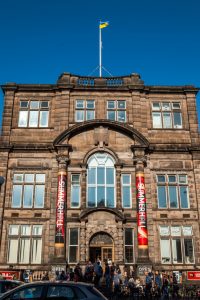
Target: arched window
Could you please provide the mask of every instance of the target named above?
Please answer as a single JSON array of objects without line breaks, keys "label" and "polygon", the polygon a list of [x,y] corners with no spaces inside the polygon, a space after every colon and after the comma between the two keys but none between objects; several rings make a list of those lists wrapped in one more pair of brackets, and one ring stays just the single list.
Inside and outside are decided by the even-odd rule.
[{"label": "arched window", "polygon": [[96,153],[90,157],[88,161],[87,180],[87,207],[108,207],[112,208],[116,206],[115,195],[115,175],[114,160],[109,154],[105,153]]}]

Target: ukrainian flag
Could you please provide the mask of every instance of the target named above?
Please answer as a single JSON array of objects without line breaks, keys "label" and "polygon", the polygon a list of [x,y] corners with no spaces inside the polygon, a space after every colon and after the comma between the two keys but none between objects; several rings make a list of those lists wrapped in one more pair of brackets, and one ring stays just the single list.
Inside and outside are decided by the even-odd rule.
[{"label": "ukrainian flag", "polygon": [[107,27],[109,24],[108,20],[107,22],[100,22],[99,28],[101,29]]}]

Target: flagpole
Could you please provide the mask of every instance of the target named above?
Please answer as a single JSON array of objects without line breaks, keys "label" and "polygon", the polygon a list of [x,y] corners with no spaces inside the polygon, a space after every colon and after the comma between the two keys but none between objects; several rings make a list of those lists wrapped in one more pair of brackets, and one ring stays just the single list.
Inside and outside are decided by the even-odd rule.
[{"label": "flagpole", "polygon": [[[102,40],[101,31],[100,24],[99,26],[99,77],[102,77]],[[100,23],[101,25],[101,22]]]}]

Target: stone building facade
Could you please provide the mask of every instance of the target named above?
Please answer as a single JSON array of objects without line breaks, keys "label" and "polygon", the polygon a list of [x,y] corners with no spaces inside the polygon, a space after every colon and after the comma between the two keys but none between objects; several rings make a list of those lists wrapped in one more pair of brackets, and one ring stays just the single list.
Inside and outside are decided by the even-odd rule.
[{"label": "stone building facade", "polygon": [[84,266],[88,260],[94,261],[98,258],[103,262],[109,259],[122,267],[126,265],[135,268],[150,268],[167,271],[176,270],[185,272],[200,269],[200,235],[199,231],[200,211],[200,144],[196,106],[196,96],[198,89],[193,86],[146,86],[138,74],[115,78],[89,78],[63,73],[55,84],[21,84],[9,83],[2,86],[4,94],[4,109],[0,148],[1,153],[0,168],[0,176],[6,181],[1,185],[0,198],[0,233],[1,237],[0,260],[0,270],[30,270],[36,273],[65,267],[66,263],[73,267],[78,261]]}]

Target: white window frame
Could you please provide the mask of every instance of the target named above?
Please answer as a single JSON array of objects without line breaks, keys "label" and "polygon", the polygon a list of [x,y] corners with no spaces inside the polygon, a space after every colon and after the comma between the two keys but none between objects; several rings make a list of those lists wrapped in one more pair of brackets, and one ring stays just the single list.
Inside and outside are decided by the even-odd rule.
[{"label": "white window frame", "polygon": [[[164,264],[175,264],[173,265],[182,264],[188,264],[193,265],[195,264],[194,245],[194,238],[193,234],[192,225],[187,225],[183,226],[179,225],[172,225],[170,226],[164,225],[160,226],[159,225],[160,239],[160,255],[161,263]],[[173,241],[179,239],[180,241],[181,248],[182,262],[178,262],[176,261],[174,256]],[[170,261],[164,262],[162,260],[162,240],[164,240],[168,241],[169,245],[169,253]],[[185,240],[191,240],[192,246],[192,252],[193,262],[189,262],[188,258],[185,254]],[[184,228],[188,228],[191,229],[191,233],[185,234],[184,233]],[[175,230],[176,226],[179,230],[178,232],[178,230],[173,232],[173,227]],[[165,247],[166,249],[166,244]]]},{"label": "white window frame", "polygon": [[[122,123],[126,123],[127,121],[127,107],[126,100],[111,100],[107,100],[107,119],[110,120],[108,115],[110,111],[115,113],[115,118],[114,120]],[[125,119],[124,121],[120,121],[119,118],[118,113],[122,111],[125,112]],[[120,108],[118,104],[121,101],[123,101],[125,103],[125,107],[124,108]],[[113,102],[114,103],[114,107],[113,108],[109,108],[109,102]]]},{"label": "white window frame", "polygon": [[[72,173],[71,176],[71,196],[70,207],[73,208],[80,208],[81,191],[81,177],[79,173]],[[79,187],[79,196],[78,203],[80,203],[76,206],[73,206],[72,203],[73,203],[72,199],[73,193],[73,188],[74,186]],[[73,176],[79,176],[79,180],[78,184],[73,184]]]},{"label": "white window frame", "polygon": [[[124,209],[128,209],[132,208],[132,185],[131,174],[129,173],[122,173],[121,176],[121,192],[122,198],[121,196],[122,200],[122,206]],[[123,188],[125,187],[129,187],[130,204],[129,206],[125,206],[124,203],[124,199],[123,195],[124,197]],[[125,176],[129,176],[130,183],[128,184],[124,184],[123,181],[123,177]]]},{"label": "white window frame", "polygon": [[[33,209],[31,208],[39,209],[43,209],[45,206],[45,196],[46,178],[46,174],[44,173],[14,173],[13,178],[13,187],[12,198],[11,207],[14,208],[22,208]],[[31,186],[32,188],[32,206],[28,206],[24,205],[24,201],[25,189],[26,186]],[[38,206],[36,202],[37,188],[38,186],[42,186],[43,188],[43,201],[41,206]],[[21,205],[14,205],[14,200],[15,186],[21,187],[20,204]],[[38,175],[40,175],[44,176],[44,181],[40,181],[37,179]],[[27,175],[33,176],[33,181],[29,181],[26,179]],[[21,178],[19,181],[15,178]]]},{"label": "white window frame", "polygon": [[[98,207],[98,203],[97,202],[98,196],[97,191],[98,187],[105,187],[105,207],[115,208],[116,206],[116,170],[114,164],[115,163],[111,155],[110,155],[106,153],[97,152],[89,158],[88,164],[87,175],[87,207],[89,208],[93,208],[90,206],[88,206],[88,202],[89,188],[95,188],[95,206],[92,207]],[[112,168],[113,170],[114,181],[113,184],[109,184],[106,182],[103,184],[101,184],[97,183],[97,170],[100,165],[104,166],[105,167],[101,167],[104,168],[104,178],[106,178],[105,174],[107,169]],[[107,206],[107,188],[109,188],[110,187],[114,189],[114,205],[113,207],[109,206]],[[94,168],[95,170],[96,183],[90,183],[88,182],[89,178],[88,174],[88,170]],[[112,162],[112,166],[105,166],[107,160],[108,159],[110,159]],[[96,159],[96,165],[92,166],[90,166],[90,163],[92,159]],[[105,162],[100,160],[98,157],[99,153],[103,158],[103,154],[104,156],[103,160],[105,160]]]},{"label": "white window frame", "polygon": [[[165,101],[161,102],[155,101],[156,102],[152,102],[151,109],[152,107],[152,123],[153,129],[182,129],[183,127],[182,112],[181,108],[181,104],[182,103],[173,101],[174,102],[169,101]],[[180,113],[180,118],[181,124],[177,125],[174,124],[174,114],[176,113]],[[164,119],[165,119],[164,116],[167,112],[168,113],[170,114],[170,126],[165,126]],[[160,116],[160,124],[156,126],[156,122],[155,118],[157,115],[157,121],[159,116]],[[176,107],[176,105],[179,105],[179,107]]]},{"label": "white window frame", "polygon": [[[125,228],[124,229],[124,258],[125,264],[133,264],[135,262],[134,243],[134,232],[135,232],[133,228],[127,228],[129,227]],[[126,247],[132,247],[133,261],[131,262],[127,262],[126,259]],[[126,244],[126,230],[131,230],[132,232],[132,245],[130,245]]]},{"label": "white window frame", "polygon": [[[32,100],[22,100],[20,101],[20,105],[18,121],[18,127],[23,128],[48,128],[49,126],[49,101],[45,100],[36,100],[30,99]],[[37,114],[37,119],[35,124],[31,126],[30,124],[31,116],[35,111]],[[42,125],[42,116],[44,112],[45,112],[47,116],[45,125]],[[42,103],[47,103],[47,106],[42,107]],[[34,107],[34,105],[32,106],[33,103],[38,103],[38,105]],[[26,107],[22,105],[22,103],[27,103]],[[24,121],[21,120],[23,119],[22,115],[24,115]]]},{"label": "white window frame", "polygon": [[[77,99],[75,103],[75,122],[82,122],[91,120],[95,120],[95,100],[93,99]],[[94,118],[88,119],[87,116],[87,112],[93,112],[94,114]],[[77,116],[80,111],[83,113],[83,117],[82,119],[78,119]],[[94,106],[93,108],[88,108],[88,104],[89,102],[93,102]],[[83,107],[78,107],[78,102],[81,101],[82,101],[83,105]]]},{"label": "white window frame", "polygon": [[[43,241],[42,242],[43,225],[35,224],[29,225],[31,224],[23,224],[19,225],[11,224],[9,225],[8,236],[8,241],[7,262],[11,264],[15,263],[21,265],[24,264],[38,264],[38,265],[42,263],[42,251],[43,251],[42,247]],[[34,241],[39,239],[41,243],[40,247],[39,260],[37,261],[33,261],[33,253]],[[11,242],[13,241],[17,241],[16,245],[14,245],[18,248],[14,250],[17,254],[15,256],[15,260],[10,260],[10,253],[14,252],[13,251],[10,247],[11,247]],[[29,248],[28,253],[24,254],[20,251],[22,251],[22,247],[23,241],[28,241],[29,245]],[[34,226],[40,228],[39,233],[34,233],[34,229],[33,231]],[[18,230],[12,233],[11,229],[15,227],[19,229]],[[29,228],[30,230],[23,232],[22,228],[26,228],[25,227]],[[27,247],[25,247],[24,250],[27,251]],[[28,258],[25,260],[21,258],[26,258],[24,257]]]},{"label": "white window frame", "polygon": [[[177,210],[189,210],[190,208],[189,192],[188,183],[188,176],[185,174],[171,174],[167,173],[169,174],[158,174],[156,175],[157,187],[157,198],[158,208],[161,209],[166,210],[164,209]],[[170,201],[169,186],[175,186],[176,188],[177,202],[178,206],[176,207],[170,207]],[[159,200],[158,196],[159,194],[158,192],[159,186],[165,187],[165,192],[167,207],[161,207],[159,204]],[[181,187],[185,187],[187,191],[187,203],[188,207],[182,207],[181,191]],[[165,178],[165,182],[159,182],[158,180],[158,176],[164,176]],[[170,182],[169,180],[169,176],[174,176],[176,177],[176,181],[174,182]],[[183,176],[186,178],[185,182],[180,182],[180,179],[178,179],[182,176]]]},{"label": "white window frame", "polygon": [[[80,244],[79,235],[80,229],[77,227],[71,227],[73,228],[69,228],[68,231],[68,262],[71,263],[78,263],[79,261],[80,254],[79,245]],[[78,244],[71,244],[70,237],[70,231],[75,229],[77,230],[78,240]],[[71,261],[70,258],[70,247],[77,247],[77,260],[75,261]]]}]

